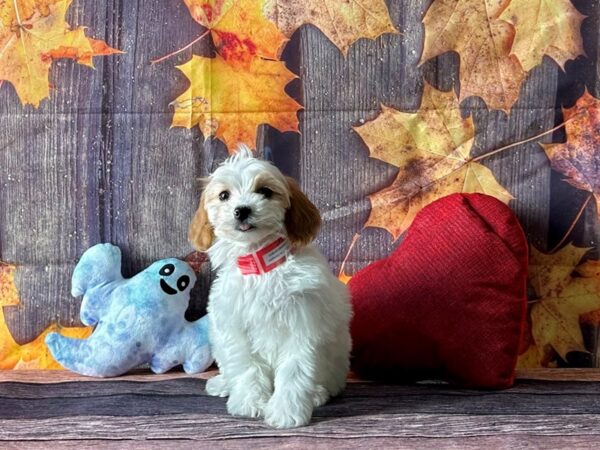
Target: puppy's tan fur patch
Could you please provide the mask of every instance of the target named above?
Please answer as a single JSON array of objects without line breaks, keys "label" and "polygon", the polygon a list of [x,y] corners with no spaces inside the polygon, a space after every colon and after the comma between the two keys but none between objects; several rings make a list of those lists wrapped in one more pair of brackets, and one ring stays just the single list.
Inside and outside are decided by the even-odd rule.
[{"label": "puppy's tan fur patch", "polygon": [[290,177],[286,177],[290,199],[290,205],[286,212],[285,221],[285,225],[289,240],[296,246],[303,246],[309,244],[316,236],[321,224],[321,219],[319,211],[315,206],[300,189],[296,181]]}]

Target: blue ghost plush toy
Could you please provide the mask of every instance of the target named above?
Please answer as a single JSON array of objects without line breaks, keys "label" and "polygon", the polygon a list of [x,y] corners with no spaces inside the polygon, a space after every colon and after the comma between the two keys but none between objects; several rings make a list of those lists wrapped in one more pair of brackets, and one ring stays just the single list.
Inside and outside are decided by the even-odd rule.
[{"label": "blue ghost plush toy", "polygon": [[188,306],[190,291],[197,278],[188,264],[178,259],[167,259],[156,262],[129,280],[121,276],[121,253],[118,247],[108,244],[98,244],[86,251],[75,268],[72,280],[72,296],[83,296],[80,313],[81,321],[86,325],[96,327],[88,339],[73,339],[51,332],[46,338],[47,345],[55,359],[66,368],[83,375],[104,377],[117,376],[143,364],[149,364],[154,373],[162,373],[181,363],[188,374],[204,371],[213,361],[208,340],[208,320],[206,316],[194,322],[185,321],[184,315]]}]

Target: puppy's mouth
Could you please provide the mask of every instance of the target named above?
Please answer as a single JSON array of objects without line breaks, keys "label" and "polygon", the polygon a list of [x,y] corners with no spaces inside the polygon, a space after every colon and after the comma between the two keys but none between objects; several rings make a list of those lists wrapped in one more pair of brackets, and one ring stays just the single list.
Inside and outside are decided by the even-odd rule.
[{"label": "puppy's mouth", "polygon": [[177,294],[177,290],[173,289],[165,280],[161,278],[160,283],[161,288],[165,293],[169,295],[173,295]]},{"label": "puppy's mouth", "polygon": [[247,223],[239,223],[236,228],[237,228],[238,231],[245,232],[250,231],[256,228],[254,225]]}]

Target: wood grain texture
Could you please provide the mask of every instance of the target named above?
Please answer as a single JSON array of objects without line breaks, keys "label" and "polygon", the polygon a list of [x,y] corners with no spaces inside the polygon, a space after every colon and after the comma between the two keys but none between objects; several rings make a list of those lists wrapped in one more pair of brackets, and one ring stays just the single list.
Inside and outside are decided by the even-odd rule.
[{"label": "wood grain texture", "polygon": [[20,370],[0,371],[0,382],[29,383],[50,384],[72,382],[101,382],[105,381],[116,382],[124,381],[139,382],[151,382],[169,380],[182,378],[203,379],[208,379],[219,372],[216,370],[210,370],[197,374],[192,375],[182,372],[173,370],[163,374],[155,374],[146,369],[140,369],[129,372],[128,374],[112,378],[96,378],[84,376],[67,370],[55,370],[51,371],[43,370]]},{"label": "wood grain texture", "polygon": [[[126,2],[111,0],[96,2],[78,0],[68,12],[72,24],[89,26],[91,34],[127,52],[123,55],[95,59],[95,71],[67,61],[54,62],[52,73],[53,94],[38,110],[21,106],[12,88],[7,85],[0,91],[0,231],[0,259],[18,264],[17,284],[21,295],[21,306],[5,309],[7,322],[16,340],[21,343],[33,340],[52,320],[66,326],[79,324],[79,301],[70,297],[70,278],[75,262],[87,247],[99,242],[112,242],[122,248],[125,276],[131,275],[158,258],[172,256],[183,257],[192,250],[187,241],[187,225],[195,209],[199,195],[198,177],[211,171],[224,152],[210,151],[211,141],[204,145],[198,130],[169,129],[171,117],[169,102],[186,87],[186,80],[174,66],[187,60],[192,53],[206,53],[208,42],[201,43],[161,65],[149,66],[150,59],[170,52],[194,38],[201,28],[190,16],[183,2],[173,2],[167,9],[162,1]],[[207,268],[194,291],[193,317],[203,313],[210,276]]]},{"label": "wood grain texture", "polygon": [[[455,438],[414,438],[372,437],[343,438],[281,437],[277,438],[263,437],[258,438],[248,437],[238,440],[211,440],[204,443],[212,449],[226,449],[237,450],[258,449],[271,450],[275,448],[289,450],[293,449],[304,450],[308,448],[319,450],[341,449],[346,450],[379,448],[404,450],[439,449],[456,449],[463,450],[487,448],[516,450],[536,448],[555,448],[590,449],[590,437],[567,436],[503,435],[499,436],[459,437]],[[115,440],[91,440],[51,441],[54,448],[83,450],[92,449],[124,449],[138,448],[149,449],[198,449],[200,442],[186,439],[152,440]],[[3,442],[6,450],[27,449],[48,449],[48,442],[31,441]]]},{"label": "wood grain texture", "polygon": [[[0,371],[0,383],[49,384],[76,382],[84,383],[89,382],[152,382],[185,379],[200,379],[205,380],[217,374],[218,370],[212,368],[203,373],[191,375],[182,371],[172,370],[163,374],[155,374],[146,369],[134,370],[122,376],[111,378],[98,378],[83,376],[67,370],[56,370],[52,371],[40,370],[22,370]],[[517,370],[515,376],[517,380],[530,381],[561,381],[594,382],[600,381],[600,371],[586,368],[570,368],[558,369],[540,368],[538,369],[525,369]],[[369,383],[368,380],[361,379],[351,372],[348,376],[347,383]],[[444,383],[439,381],[431,381],[430,383]]]},{"label": "wood grain texture", "polygon": [[600,435],[600,387],[599,383],[529,381],[519,382],[514,388],[502,391],[489,391],[458,389],[445,385],[386,385],[370,383],[354,383],[339,397],[315,411],[313,420],[309,426],[291,430],[273,430],[260,421],[234,418],[226,414],[225,399],[210,397],[204,394],[204,380],[189,377],[149,383],[125,381],[93,382],[73,382],[48,385],[0,382],[0,442],[23,441],[78,441],[127,440],[210,440],[225,442],[241,439],[295,439],[297,443],[321,438],[340,443],[360,443],[363,439],[386,442],[392,439],[410,439],[417,444],[426,445],[428,440],[440,443],[463,439],[466,445],[478,438],[490,439],[489,443],[516,442],[519,436],[548,437],[550,442],[568,442],[567,437],[586,438],[589,444]]},{"label": "wood grain texture", "polygon": [[[18,264],[21,268],[17,279],[23,303],[17,308],[7,308],[5,314],[16,339],[21,342],[30,340],[37,335],[53,320],[59,317],[66,326],[77,322],[78,307],[69,297],[71,265],[86,247],[100,239],[98,202],[99,188],[95,174],[102,165],[97,151],[102,140],[102,79],[97,74],[103,70],[104,61],[99,59],[94,70],[66,61],[56,62],[49,81],[53,86],[50,101],[44,101],[39,109],[21,106],[12,87],[6,83],[0,91],[0,220],[0,258]],[[103,3],[85,2],[69,10],[68,17],[71,23],[84,24],[96,32],[97,37],[103,38],[105,12]]]}]

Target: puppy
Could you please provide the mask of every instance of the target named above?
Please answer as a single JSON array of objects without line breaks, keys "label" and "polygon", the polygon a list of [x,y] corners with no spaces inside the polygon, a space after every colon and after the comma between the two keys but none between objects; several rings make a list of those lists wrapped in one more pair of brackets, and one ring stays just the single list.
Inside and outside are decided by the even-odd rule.
[{"label": "puppy", "polygon": [[314,409],[342,391],[345,386],[351,343],[349,328],[351,309],[348,292],[344,284],[333,276],[325,259],[311,243],[320,225],[319,211],[301,191],[294,180],[286,177],[272,164],[255,158],[247,147],[240,147],[239,151],[224,162],[209,178],[189,230],[189,239],[196,249],[207,252],[217,276],[210,290],[208,309],[212,349],[221,373],[207,382],[206,389],[209,395],[228,397],[227,408],[231,415],[255,418],[264,417],[267,424],[279,428],[297,427],[308,424]]}]

